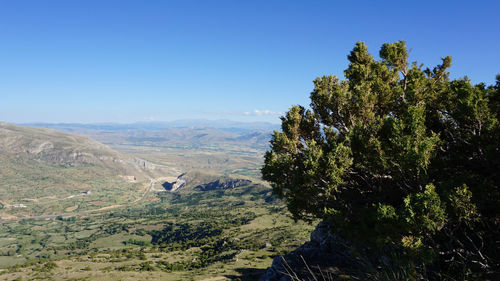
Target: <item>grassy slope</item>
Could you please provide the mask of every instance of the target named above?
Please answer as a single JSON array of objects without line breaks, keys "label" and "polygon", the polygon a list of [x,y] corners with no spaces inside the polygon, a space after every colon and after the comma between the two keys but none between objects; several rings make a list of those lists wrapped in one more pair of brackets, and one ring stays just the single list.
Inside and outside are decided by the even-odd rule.
[{"label": "grassy slope", "polygon": [[[19,158],[9,155],[0,155],[0,173],[2,180],[0,184],[0,196],[2,203],[7,206],[0,211],[0,217],[8,214],[19,216],[29,216],[45,214],[56,214],[68,211],[78,211],[91,208],[93,204],[104,200],[106,205],[116,204],[127,199],[121,197],[125,195],[137,197],[141,191],[143,184],[139,183],[130,183],[116,176],[115,171],[92,165],[72,167],[63,167],[42,163],[32,160]],[[93,194],[86,196],[80,195],[83,190],[91,190]],[[9,207],[18,204],[23,204],[27,208],[19,208]],[[78,195],[73,198],[67,198],[72,195]],[[73,206],[78,208],[68,209]]]},{"label": "grassy slope", "polygon": [[[0,217],[25,216],[48,214],[55,214],[67,211],[78,211],[130,201],[138,197],[143,185],[139,183],[130,183],[119,175],[131,175],[141,179],[146,179],[150,175],[145,171],[140,169],[134,162],[132,157],[125,156],[103,145],[88,138],[58,132],[50,129],[22,127],[0,122],[0,190],[0,202],[5,206],[0,211]],[[78,196],[68,199],[72,195],[80,195],[83,190],[92,190],[92,195],[86,196]],[[27,208],[14,207],[21,204]]]}]

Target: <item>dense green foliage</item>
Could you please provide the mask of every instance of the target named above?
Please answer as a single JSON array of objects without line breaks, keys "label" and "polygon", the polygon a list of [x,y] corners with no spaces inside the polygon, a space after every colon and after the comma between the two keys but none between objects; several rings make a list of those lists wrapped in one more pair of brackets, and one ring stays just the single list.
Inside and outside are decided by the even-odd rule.
[{"label": "dense green foliage", "polygon": [[335,76],[323,76],[314,80],[315,87],[311,95],[311,110],[300,106],[293,106],[282,119],[282,132],[275,131],[262,170],[263,178],[271,182],[275,193],[286,200],[289,210],[297,220],[319,218],[331,222],[340,234],[348,238],[360,248],[370,247],[385,251],[400,251],[415,267],[415,274],[424,278],[441,279],[450,276],[457,279],[486,276],[498,270],[499,258],[497,240],[500,235],[499,227],[500,139],[500,75],[495,86],[474,85],[466,78],[451,81],[447,70],[451,65],[451,57],[442,58],[442,64],[430,70],[414,62],[410,64],[405,41],[382,45],[379,60],[373,59],[364,43],[358,42],[348,56],[350,64],[344,75],[347,80],[340,80]]}]

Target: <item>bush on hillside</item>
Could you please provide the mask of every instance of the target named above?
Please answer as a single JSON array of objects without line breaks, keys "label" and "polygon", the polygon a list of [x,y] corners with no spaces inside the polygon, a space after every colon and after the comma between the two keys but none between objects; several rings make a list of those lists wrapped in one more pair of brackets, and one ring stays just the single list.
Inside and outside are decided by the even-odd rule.
[{"label": "bush on hillside", "polygon": [[342,80],[335,76],[323,76],[314,80],[310,109],[294,105],[282,118],[282,130],[274,132],[262,171],[263,178],[271,183],[275,194],[286,200],[288,208],[295,219],[311,220],[319,218],[331,223],[339,234],[350,240],[360,249],[375,249],[382,254],[397,251],[407,264],[414,264],[415,276],[431,279],[441,279],[447,276],[458,279],[477,277],[482,278],[498,270],[499,257],[497,241],[500,236],[499,225],[500,141],[500,74],[495,86],[473,85],[467,77],[450,81],[447,70],[451,65],[451,57],[444,57],[441,64],[431,69],[414,62],[408,63],[409,55],[404,41],[384,44],[380,51],[380,60],[373,59],[364,43],[358,42],[348,56],[350,63]]}]

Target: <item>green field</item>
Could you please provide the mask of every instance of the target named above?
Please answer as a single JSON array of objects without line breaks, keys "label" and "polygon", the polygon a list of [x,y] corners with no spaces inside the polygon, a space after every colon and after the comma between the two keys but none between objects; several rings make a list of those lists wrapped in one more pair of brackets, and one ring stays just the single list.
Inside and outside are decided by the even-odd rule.
[{"label": "green field", "polygon": [[0,260],[2,268],[0,280],[32,279],[74,280],[79,277],[88,280],[98,280],[105,277],[114,280],[123,280],[140,276],[141,280],[153,279],[172,280],[201,280],[211,278],[242,278],[246,280],[256,279],[271,263],[274,256],[288,252],[307,240],[313,226],[302,223],[296,223],[287,216],[283,204],[273,198],[269,188],[259,184],[252,184],[233,189],[198,192],[188,190],[178,193],[163,192],[151,193],[145,201],[135,206],[116,208],[109,212],[83,216],[45,220],[23,220],[19,222],[3,222],[0,229]]},{"label": "green field", "polygon": [[[0,192],[1,203],[5,206],[0,211],[0,217],[12,216],[19,217],[35,216],[49,214],[59,214],[67,212],[76,212],[99,208],[133,201],[140,196],[143,189],[144,183],[128,182],[109,170],[98,166],[86,165],[73,167],[69,166],[59,166],[16,157],[9,155],[0,155],[0,173],[2,177]],[[91,194],[82,196],[82,191],[91,190]]]}]

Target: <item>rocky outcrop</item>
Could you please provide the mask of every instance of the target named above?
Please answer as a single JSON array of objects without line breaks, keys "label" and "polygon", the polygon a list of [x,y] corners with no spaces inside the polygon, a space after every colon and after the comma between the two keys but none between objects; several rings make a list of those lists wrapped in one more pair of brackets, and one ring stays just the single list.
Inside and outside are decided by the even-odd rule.
[{"label": "rocky outcrop", "polygon": [[278,256],[274,258],[272,266],[268,268],[264,275],[260,279],[260,281],[288,281],[297,280],[291,278],[292,271],[302,280],[314,280],[309,269],[312,270],[315,276],[320,276],[330,274],[335,274],[338,270],[337,268],[349,266],[349,256],[352,256],[350,248],[348,243],[336,235],[331,234],[330,227],[326,222],[320,222],[310,236],[310,241],[305,243],[295,250],[283,256]]},{"label": "rocky outcrop", "polygon": [[179,176],[178,176],[176,181],[172,182],[173,183],[166,182],[162,185],[166,190],[174,192],[175,191],[183,187],[187,184],[187,175],[184,173]]},{"label": "rocky outcrop", "polygon": [[172,192],[176,191],[180,189],[201,191],[218,190],[222,190],[231,189],[250,184],[253,181],[246,179],[241,179],[224,176],[206,175],[198,173],[188,172],[189,173],[184,173],[177,177],[177,179],[173,182],[166,182],[162,184],[165,189]]},{"label": "rocky outcrop", "polygon": [[240,186],[247,185],[251,183],[251,181],[246,179],[230,179],[226,180],[222,179],[218,179],[218,180],[205,184],[199,185],[193,188],[196,190],[204,191],[213,190],[221,190],[232,189]]},{"label": "rocky outcrop", "polygon": [[134,157],[133,159],[133,163],[138,167],[144,170],[146,170],[148,171],[157,169],[160,166],[140,158]]}]

